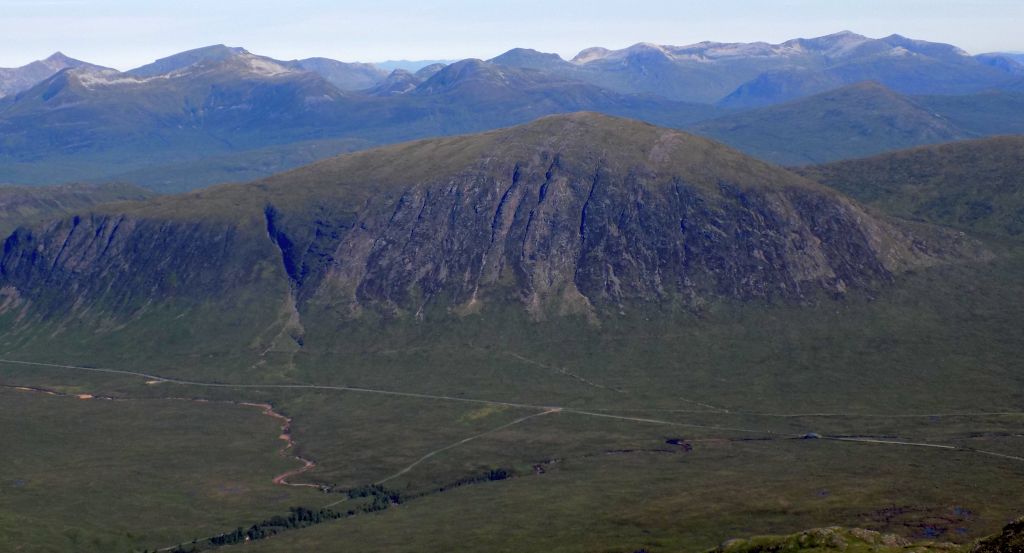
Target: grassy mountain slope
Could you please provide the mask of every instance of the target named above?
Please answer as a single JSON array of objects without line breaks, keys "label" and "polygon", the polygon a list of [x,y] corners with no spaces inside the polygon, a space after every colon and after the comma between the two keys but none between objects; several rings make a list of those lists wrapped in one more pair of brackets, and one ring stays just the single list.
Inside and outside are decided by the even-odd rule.
[{"label": "grassy mountain slope", "polygon": [[804,174],[878,208],[901,217],[950,226],[973,232],[1019,238],[1024,235],[1024,137],[999,137],[987,139],[924,147],[864,159],[845,161],[803,169]]},{"label": "grassy mountain slope", "polygon": [[865,82],[789,103],[726,116],[691,126],[693,131],[721,141],[757,157],[777,163],[796,165],[824,162],[853,157],[860,157],[889,150],[931,143],[945,142],[973,136],[942,116],[876,83]]},{"label": "grassy mountain slope", "polygon": [[80,184],[45,187],[6,186],[0,185],[0,235],[6,236],[18,226],[27,225],[35,225],[68,215],[73,212],[87,209],[101,203],[148,199],[155,195],[152,191],[137,186],[125,184],[112,184],[92,185]]},{"label": "grassy mountain slope", "polygon": [[1015,92],[989,91],[975,94],[959,96],[920,96],[912,98],[916,103],[939,114],[957,127],[980,136],[1010,134],[1024,134],[1024,117],[1019,116],[1024,110],[1024,88]]}]

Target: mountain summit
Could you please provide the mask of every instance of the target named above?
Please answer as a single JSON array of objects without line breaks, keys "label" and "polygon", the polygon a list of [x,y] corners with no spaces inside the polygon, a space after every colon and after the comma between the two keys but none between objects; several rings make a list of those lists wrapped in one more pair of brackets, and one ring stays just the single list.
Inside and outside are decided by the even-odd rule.
[{"label": "mountain summit", "polygon": [[151,77],[176,71],[201,62],[215,62],[250,53],[243,48],[226,46],[219,44],[186,51],[162,58],[152,63],[131,70],[126,73],[139,77]]},{"label": "mountain summit", "polygon": [[23,91],[65,69],[76,68],[105,69],[98,66],[69,57],[58,51],[43,60],[39,60],[18,68],[0,68],[0,98]]}]

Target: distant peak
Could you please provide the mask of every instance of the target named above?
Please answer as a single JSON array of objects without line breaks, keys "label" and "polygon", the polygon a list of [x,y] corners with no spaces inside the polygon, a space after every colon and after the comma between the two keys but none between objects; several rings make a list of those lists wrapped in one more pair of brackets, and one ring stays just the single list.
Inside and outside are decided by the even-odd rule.
[{"label": "distant peak", "polygon": [[59,61],[70,61],[71,59],[63,53],[61,51],[57,51],[45,59],[44,61],[52,62]]},{"label": "distant peak", "polygon": [[652,50],[662,52],[666,49],[662,46],[654,43],[648,42],[639,42],[626,49],[629,50]]},{"label": "distant peak", "polygon": [[186,51],[177,55],[191,55],[211,58],[212,59],[220,59],[238,56],[252,55],[249,51],[241,47],[230,47],[223,44],[217,44]]},{"label": "distant peak", "polygon": [[868,38],[863,35],[854,32],[849,30],[844,30],[826,36],[822,38],[834,37],[835,38]]},{"label": "distant peak", "polygon": [[533,49],[523,48],[514,48],[490,60],[490,62],[502,65],[537,69],[546,68],[562,65],[566,63],[558,54],[541,52]]},{"label": "distant peak", "polygon": [[601,47],[590,47],[592,48],[587,48],[578,53],[572,60],[574,63],[585,63],[608,56],[611,52],[609,49]]}]

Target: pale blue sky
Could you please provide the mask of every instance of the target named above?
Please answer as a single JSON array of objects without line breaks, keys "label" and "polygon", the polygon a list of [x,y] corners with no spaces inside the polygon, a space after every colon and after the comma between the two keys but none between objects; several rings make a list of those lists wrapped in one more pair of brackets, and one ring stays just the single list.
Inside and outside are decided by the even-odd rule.
[{"label": "pale blue sky", "polygon": [[359,2],[315,0],[0,0],[0,67],[18,66],[58,50],[87,61],[127,69],[185,49],[218,43],[245,47],[254,52],[286,60],[317,55],[349,61],[381,61],[387,59],[491,57],[517,45],[571,56],[587,46],[623,47],[641,41],[680,45],[705,40],[779,42],[790,38],[817,36],[847,29],[876,38],[896,33],[916,38],[953,43],[973,53],[1001,50],[1024,50],[1024,0],[584,0],[473,1],[467,0],[364,0]]}]

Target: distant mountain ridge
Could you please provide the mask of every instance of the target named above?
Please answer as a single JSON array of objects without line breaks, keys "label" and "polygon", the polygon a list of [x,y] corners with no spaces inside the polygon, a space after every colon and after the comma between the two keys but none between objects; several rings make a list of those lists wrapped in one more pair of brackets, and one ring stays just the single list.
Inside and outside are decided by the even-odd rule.
[{"label": "distant mountain ridge", "polygon": [[925,144],[945,142],[979,136],[957,126],[948,119],[908,97],[896,93],[877,82],[864,82],[783,104],[760,108],[699,123],[690,129],[772,162],[793,165],[819,163],[853,157],[862,157],[886,151]]},{"label": "distant mountain ridge", "polygon": [[26,90],[64,69],[75,68],[106,69],[99,66],[71,58],[60,52],[57,52],[43,60],[39,60],[18,68],[0,68],[0,98]]},{"label": "distant mountain ridge", "polygon": [[[445,67],[429,66],[416,75],[396,73],[404,81],[387,90],[343,91],[317,73],[246,51],[218,48],[158,62],[172,71],[150,76],[106,70],[75,69],[62,72],[15,97],[0,100],[0,166],[12,181],[48,183],[61,182],[61,175],[74,175],[74,179],[100,179],[134,171],[148,165],[154,167],[291,144],[346,139],[372,144],[484,130],[526,122],[544,115],[589,110],[642,118],[676,126],[717,113],[714,107],[689,105],[660,98],[624,95],[591,85],[535,71],[499,66],[478,60],[466,60]],[[212,181],[197,181],[192,187],[208,185]]]},{"label": "distant mountain ridge", "polygon": [[[1004,55],[971,56],[954,46],[891,36],[878,40],[847,32],[811,39],[796,39],[779,44],[730,44],[705,42],[683,47],[642,43],[620,50],[588,48],[571,60],[525,48],[513,49],[488,61],[471,59],[420,66],[415,73],[400,68],[388,73],[371,64],[350,64],[324,58],[282,61],[235,47],[215,45],[182,52],[126,72],[89,65],[63,69],[24,91],[0,99],[0,170],[10,182],[46,184],[133,176],[145,184],[195,188],[211,184],[227,175],[252,176],[286,168],[319,155],[405,140],[478,131],[523,123],[545,115],[578,111],[595,111],[706,133],[769,160],[782,163],[816,163],[940,141],[1019,131],[1024,123],[1015,113],[1024,107],[1024,68]],[[816,95],[834,90],[828,110]],[[252,163],[261,152],[271,154],[274,163]],[[182,166],[169,179],[157,172]],[[862,82],[875,82],[886,90],[863,88]],[[908,95],[905,90],[929,91],[929,96]],[[787,130],[783,113],[798,125]],[[747,107],[764,104],[762,113]],[[966,89],[970,94],[941,94]],[[692,125],[718,118],[700,128]],[[700,103],[678,98],[702,98]]]},{"label": "distant mountain ridge", "polygon": [[910,94],[936,93],[955,94],[974,92],[998,85],[1010,79],[1016,70],[1009,66],[999,66],[972,56],[952,45],[916,40],[897,35],[874,39],[848,31],[810,39],[794,39],[779,44],[703,42],[685,46],[639,43],[624,49],[612,50],[596,47],[583,50],[569,62],[555,56],[517,48],[491,60],[497,63],[553,71],[621,92],[637,92],[661,94],[673,99],[696,102],[719,102],[728,107],[753,107],[774,104],[865,80],[876,80],[901,93]]},{"label": "distant mountain ridge", "polygon": [[374,65],[361,63],[347,63],[325,58],[310,58],[299,60],[283,61],[263,56],[256,56],[243,48],[226,46],[219,44],[178,53],[126,72],[127,74],[140,77],[150,77],[175,72],[197,64],[220,62],[241,56],[254,56],[267,62],[299,71],[307,71],[315,73],[342,90],[358,90],[373,87],[379,83],[386,77],[387,73]]}]

